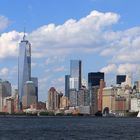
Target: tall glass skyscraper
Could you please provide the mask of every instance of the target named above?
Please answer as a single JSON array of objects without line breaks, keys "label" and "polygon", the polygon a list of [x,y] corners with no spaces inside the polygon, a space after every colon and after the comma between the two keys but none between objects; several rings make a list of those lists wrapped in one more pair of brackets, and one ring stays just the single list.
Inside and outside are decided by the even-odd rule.
[{"label": "tall glass skyscraper", "polygon": [[20,43],[19,46],[19,50],[18,65],[18,88],[19,96],[20,106],[22,102],[22,97],[24,94],[24,86],[26,82],[26,81],[30,81],[31,79],[31,43],[30,45],[29,41],[25,40],[25,35],[24,35],[23,39]]},{"label": "tall glass skyscraper", "polygon": [[74,87],[77,91],[78,90],[81,88],[81,67],[82,63],[81,60],[71,60],[70,63],[70,88]]},{"label": "tall glass skyscraper", "polygon": [[98,86],[100,85],[100,81],[101,79],[104,80],[104,73],[102,72],[91,72],[89,73],[88,74],[88,85],[89,87]]}]

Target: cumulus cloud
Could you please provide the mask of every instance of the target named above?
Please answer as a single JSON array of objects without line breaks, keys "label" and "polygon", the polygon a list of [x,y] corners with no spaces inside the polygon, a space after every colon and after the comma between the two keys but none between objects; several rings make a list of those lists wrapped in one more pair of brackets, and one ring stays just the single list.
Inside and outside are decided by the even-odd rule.
[{"label": "cumulus cloud", "polygon": [[140,69],[140,65],[139,64],[135,64],[128,63],[124,64],[120,64],[117,69],[118,73],[122,74],[126,74],[131,72],[135,72],[135,73],[139,71]]},{"label": "cumulus cloud", "polygon": [[106,74],[111,73],[115,73],[117,68],[118,67],[114,64],[111,64],[107,65],[107,66],[102,68],[100,71],[106,73]]},{"label": "cumulus cloud", "polygon": [[1,59],[10,57],[14,57],[17,56],[18,51],[18,47],[17,47],[20,40],[21,40],[22,34],[23,33],[19,33],[15,31],[10,31],[12,32],[4,33],[0,36],[0,57]]},{"label": "cumulus cloud", "polygon": [[[104,42],[106,42],[106,41],[103,35],[102,35],[108,28],[109,27],[118,22],[120,16],[118,14],[109,12],[105,13],[100,12],[96,11],[92,11],[89,15],[78,20],[72,19],[67,20],[64,24],[60,25],[51,24],[42,26],[39,28],[28,34],[27,38],[29,39],[33,47],[32,48],[32,56],[35,57],[39,58],[46,57],[46,53],[49,56],[54,56],[54,54],[56,54],[62,56],[62,54],[67,55],[73,53],[77,53],[81,52],[84,53],[93,53],[99,51],[99,48],[104,46]],[[0,54],[0,58],[4,58],[12,56],[14,56],[17,54],[18,42],[20,41],[23,34],[15,31],[12,31],[7,33],[3,33],[0,38],[1,50]]]},{"label": "cumulus cloud", "polygon": [[135,72],[135,73],[139,71],[140,69],[140,65],[138,64],[128,63],[125,63],[121,64],[110,64],[104,67],[99,71],[104,72],[107,74],[111,73],[126,74],[133,72]]},{"label": "cumulus cloud", "polygon": [[[109,13],[103,13],[96,11],[92,11],[89,15],[79,20],[70,19],[64,23],[65,24],[59,25],[51,24],[43,26],[37,29],[30,34],[29,37],[34,47],[33,49],[34,53],[35,56],[40,57],[47,55],[45,54],[52,55],[53,55],[57,53],[58,55],[74,53],[75,52],[92,53],[98,50],[98,47],[102,47],[104,40],[101,35],[104,30],[113,24],[117,23],[119,18],[119,15],[115,13],[107,12]],[[38,53],[37,49],[40,49],[40,52]]]}]

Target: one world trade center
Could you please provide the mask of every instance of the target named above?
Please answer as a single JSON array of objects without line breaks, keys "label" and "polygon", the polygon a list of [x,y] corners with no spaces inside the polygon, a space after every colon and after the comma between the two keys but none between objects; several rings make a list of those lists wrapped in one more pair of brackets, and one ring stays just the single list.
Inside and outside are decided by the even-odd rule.
[{"label": "one world trade center", "polygon": [[19,96],[20,108],[22,108],[22,97],[24,94],[24,84],[31,79],[31,45],[28,40],[25,39],[25,34],[23,37],[23,40],[20,42],[19,47],[18,65],[18,88]]}]

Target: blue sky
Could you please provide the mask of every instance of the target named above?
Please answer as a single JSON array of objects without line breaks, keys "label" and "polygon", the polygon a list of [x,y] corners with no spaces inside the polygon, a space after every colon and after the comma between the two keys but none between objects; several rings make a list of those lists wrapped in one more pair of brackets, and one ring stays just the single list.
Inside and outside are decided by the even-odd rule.
[{"label": "blue sky", "polygon": [[83,77],[87,80],[87,73],[93,71],[104,71],[106,74],[106,79],[108,84],[115,83],[115,74],[125,74],[129,72],[133,73],[134,79],[138,79],[138,71],[140,68],[139,62],[140,58],[140,21],[139,16],[140,10],[139,6],[140,2],[139,0],[58,0],[21,0],[23,1],[15,0],[1,0],[0,9],[0,78],[9,80],[12,84],[14,88],[17,86],[17,66],[18,44],[23,35],[23,29],[26,25],[27,38],[32,44],[32,76],[38,76],[39,80],[39,99],[45,101],[47,98],[47,91],[51,86],[55,86],[59,91],[64,89],[64,75],[69,73],[69,63],[70,59],[81,59],[83,63]]}]

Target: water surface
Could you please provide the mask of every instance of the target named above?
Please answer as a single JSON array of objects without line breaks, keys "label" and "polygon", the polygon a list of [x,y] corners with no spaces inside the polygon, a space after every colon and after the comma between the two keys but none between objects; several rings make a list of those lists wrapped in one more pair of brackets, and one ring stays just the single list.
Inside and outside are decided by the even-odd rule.
[{"label": "water surface", "polygon": [[140,119],[138,118],[103,118],[83,117],[0,117],[0,140],[140,140]]}]

